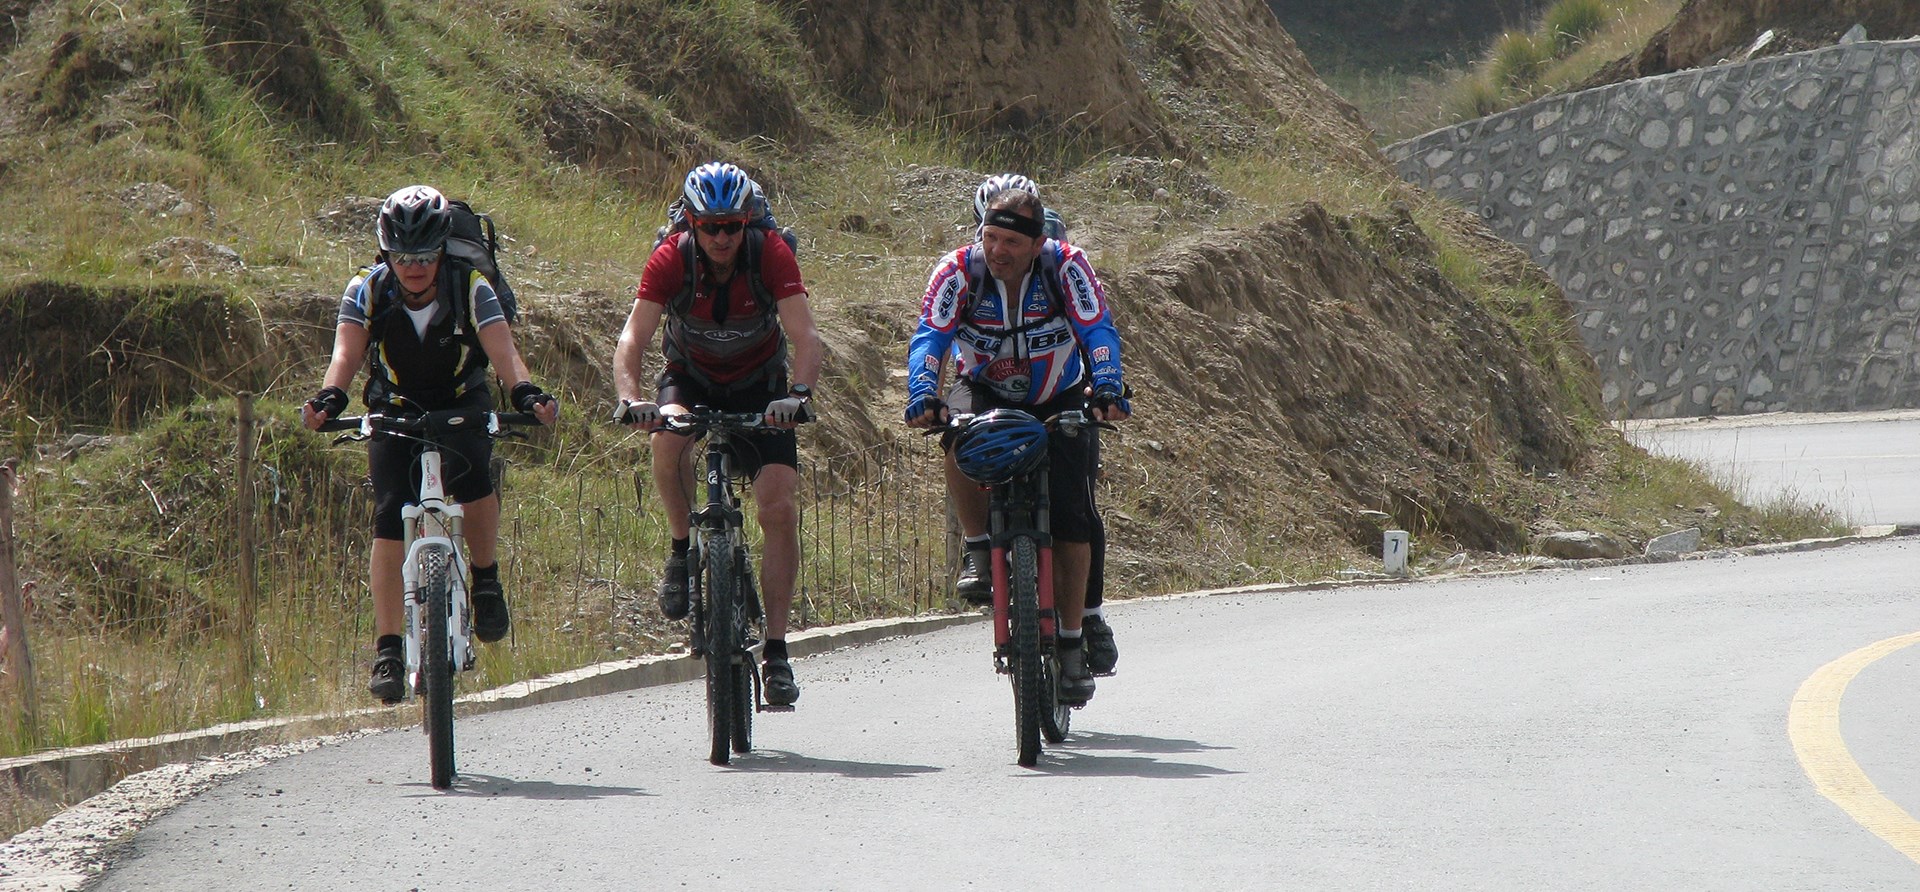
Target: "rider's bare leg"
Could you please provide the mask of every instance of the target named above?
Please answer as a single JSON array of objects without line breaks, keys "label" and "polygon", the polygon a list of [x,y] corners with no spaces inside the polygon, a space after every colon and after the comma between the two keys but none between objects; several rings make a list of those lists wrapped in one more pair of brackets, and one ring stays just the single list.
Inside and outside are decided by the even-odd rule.
[{"label": "rider's bare leg", "polygon": [[496,565],[497,559],[496,550],[501,509],[498,493],[493,493],[484,498],[463,504],[462,534],[466,544],[468,561],[474,566],[483,568]]},{"label": "rider's bare leg", "polygon": [[953,504],[964,535],[968,538],[977,538],[988,534],[989,493],[977,483],[967,478],[959,470],[952,455],[948,453],[945,458],[945,476],[948,492]]},{"label": "rider's bare leg", "polygon": [[798,478],[797,469],[787,465],[769,464],[761,468],[754,481],[753,487],[758,521],[763,531],[762,560],[760,578],[766,616],[766,633],[769,640],[785,640],[792,601],[795,589],[799,559],[798,514],[795,499]]},{"label": "rider's bare leg", "polygon": [[686,539],[690,534],[689,516],[694,482],[689,456],[692,438],[673,433],[656,432],[650,437],[653,480],[674,539]]},{"label": "rider's bare leg", "polygon": [[404,587],[402,569],[406,553],[405,544],[401,540],[374,538],[370,549],[369,582],[375,609],[375,636],[404,635],[403,591]]}]

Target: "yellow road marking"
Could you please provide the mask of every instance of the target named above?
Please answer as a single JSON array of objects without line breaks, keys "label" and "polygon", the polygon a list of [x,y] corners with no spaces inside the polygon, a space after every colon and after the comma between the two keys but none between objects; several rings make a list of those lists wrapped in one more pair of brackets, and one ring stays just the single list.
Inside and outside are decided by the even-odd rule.
[{"label": "yellow road marking", "polygon": [[1883,640],[1846,655],[1822,667],[1803,683],[1793,698],[1788,717],[1788,732],[1797,758],[1818,791],[1839,806],[1850,817],[1910,859],[1920,864],[1920,822],[1881,793],[1855,762],[1843,741],[1840,725],[1840,705],[1846,688],[1859,673],[1876,661],[1920,641],[1920,632]]}]

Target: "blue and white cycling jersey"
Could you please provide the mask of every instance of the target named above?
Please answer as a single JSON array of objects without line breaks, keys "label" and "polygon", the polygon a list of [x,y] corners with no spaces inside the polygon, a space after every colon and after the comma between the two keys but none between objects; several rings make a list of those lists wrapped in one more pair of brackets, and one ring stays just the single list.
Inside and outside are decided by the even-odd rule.
[{"label": "blue and white cycling jersey", "polygon": [[951,350],[957,354],[956,375],[987,387],[1008,402],[1027,405],[1040,404],[1090,380],[1095,388],[1123,392],[1119,339],[1103,290],[1082,250],[1050,238],[1024,281],[1015,286],[1021,298],[1011,307],[1001,283],[988,274],[977,244],[954,250],[937,263],[923,299],[919,326],[911,342],[908,364],[910,399],[935,395],[942,358]]}]

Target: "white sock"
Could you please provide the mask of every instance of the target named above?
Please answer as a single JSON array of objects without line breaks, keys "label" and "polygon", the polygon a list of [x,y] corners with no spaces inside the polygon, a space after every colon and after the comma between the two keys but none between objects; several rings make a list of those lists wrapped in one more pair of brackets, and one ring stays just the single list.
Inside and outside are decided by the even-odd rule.
[{"label": "white sock", "polygon": [[984,534],[977,537],[964,537],[964,544],[970,548],[984,547],[990,543],[990,534]]},{"label": "white sock", "polygon": [[1081,638],[1083,633],[1081,629],[1070,629],[1060,628],[1057,631],[1057,637],[1074,639]]},{"label": "white sock", "polygon": [[1083,620],[1086,618],[1098,617],[1104,619],[1103,605],[1100,606],[1083,608]]}]

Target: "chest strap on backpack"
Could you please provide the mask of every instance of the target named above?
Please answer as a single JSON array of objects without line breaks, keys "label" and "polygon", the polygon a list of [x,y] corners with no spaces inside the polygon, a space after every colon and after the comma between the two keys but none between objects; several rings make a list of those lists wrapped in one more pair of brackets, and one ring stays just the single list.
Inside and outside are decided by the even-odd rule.
[{"label": "chest strap on backpack", "polygon": [[1024,320],[1025,295],[1002,295],[1007,329],[988,329],[974,323],[972,317],[985,283],[992,278],[984,259],[984,252],[977,244],[967,248],[966,266],[969,288],[968,297],[957,319],[961,325],[980,333],[1001,336],[1019,335],[1049,324],[1065,315],[1067,302],[1059,281],[1060,260],[1057,250],[1050,245],[1041,251],[1038,274],[1042,280],[1042,286],[1049,299],[1050,310],[1043,318],[1029,322]]}]

